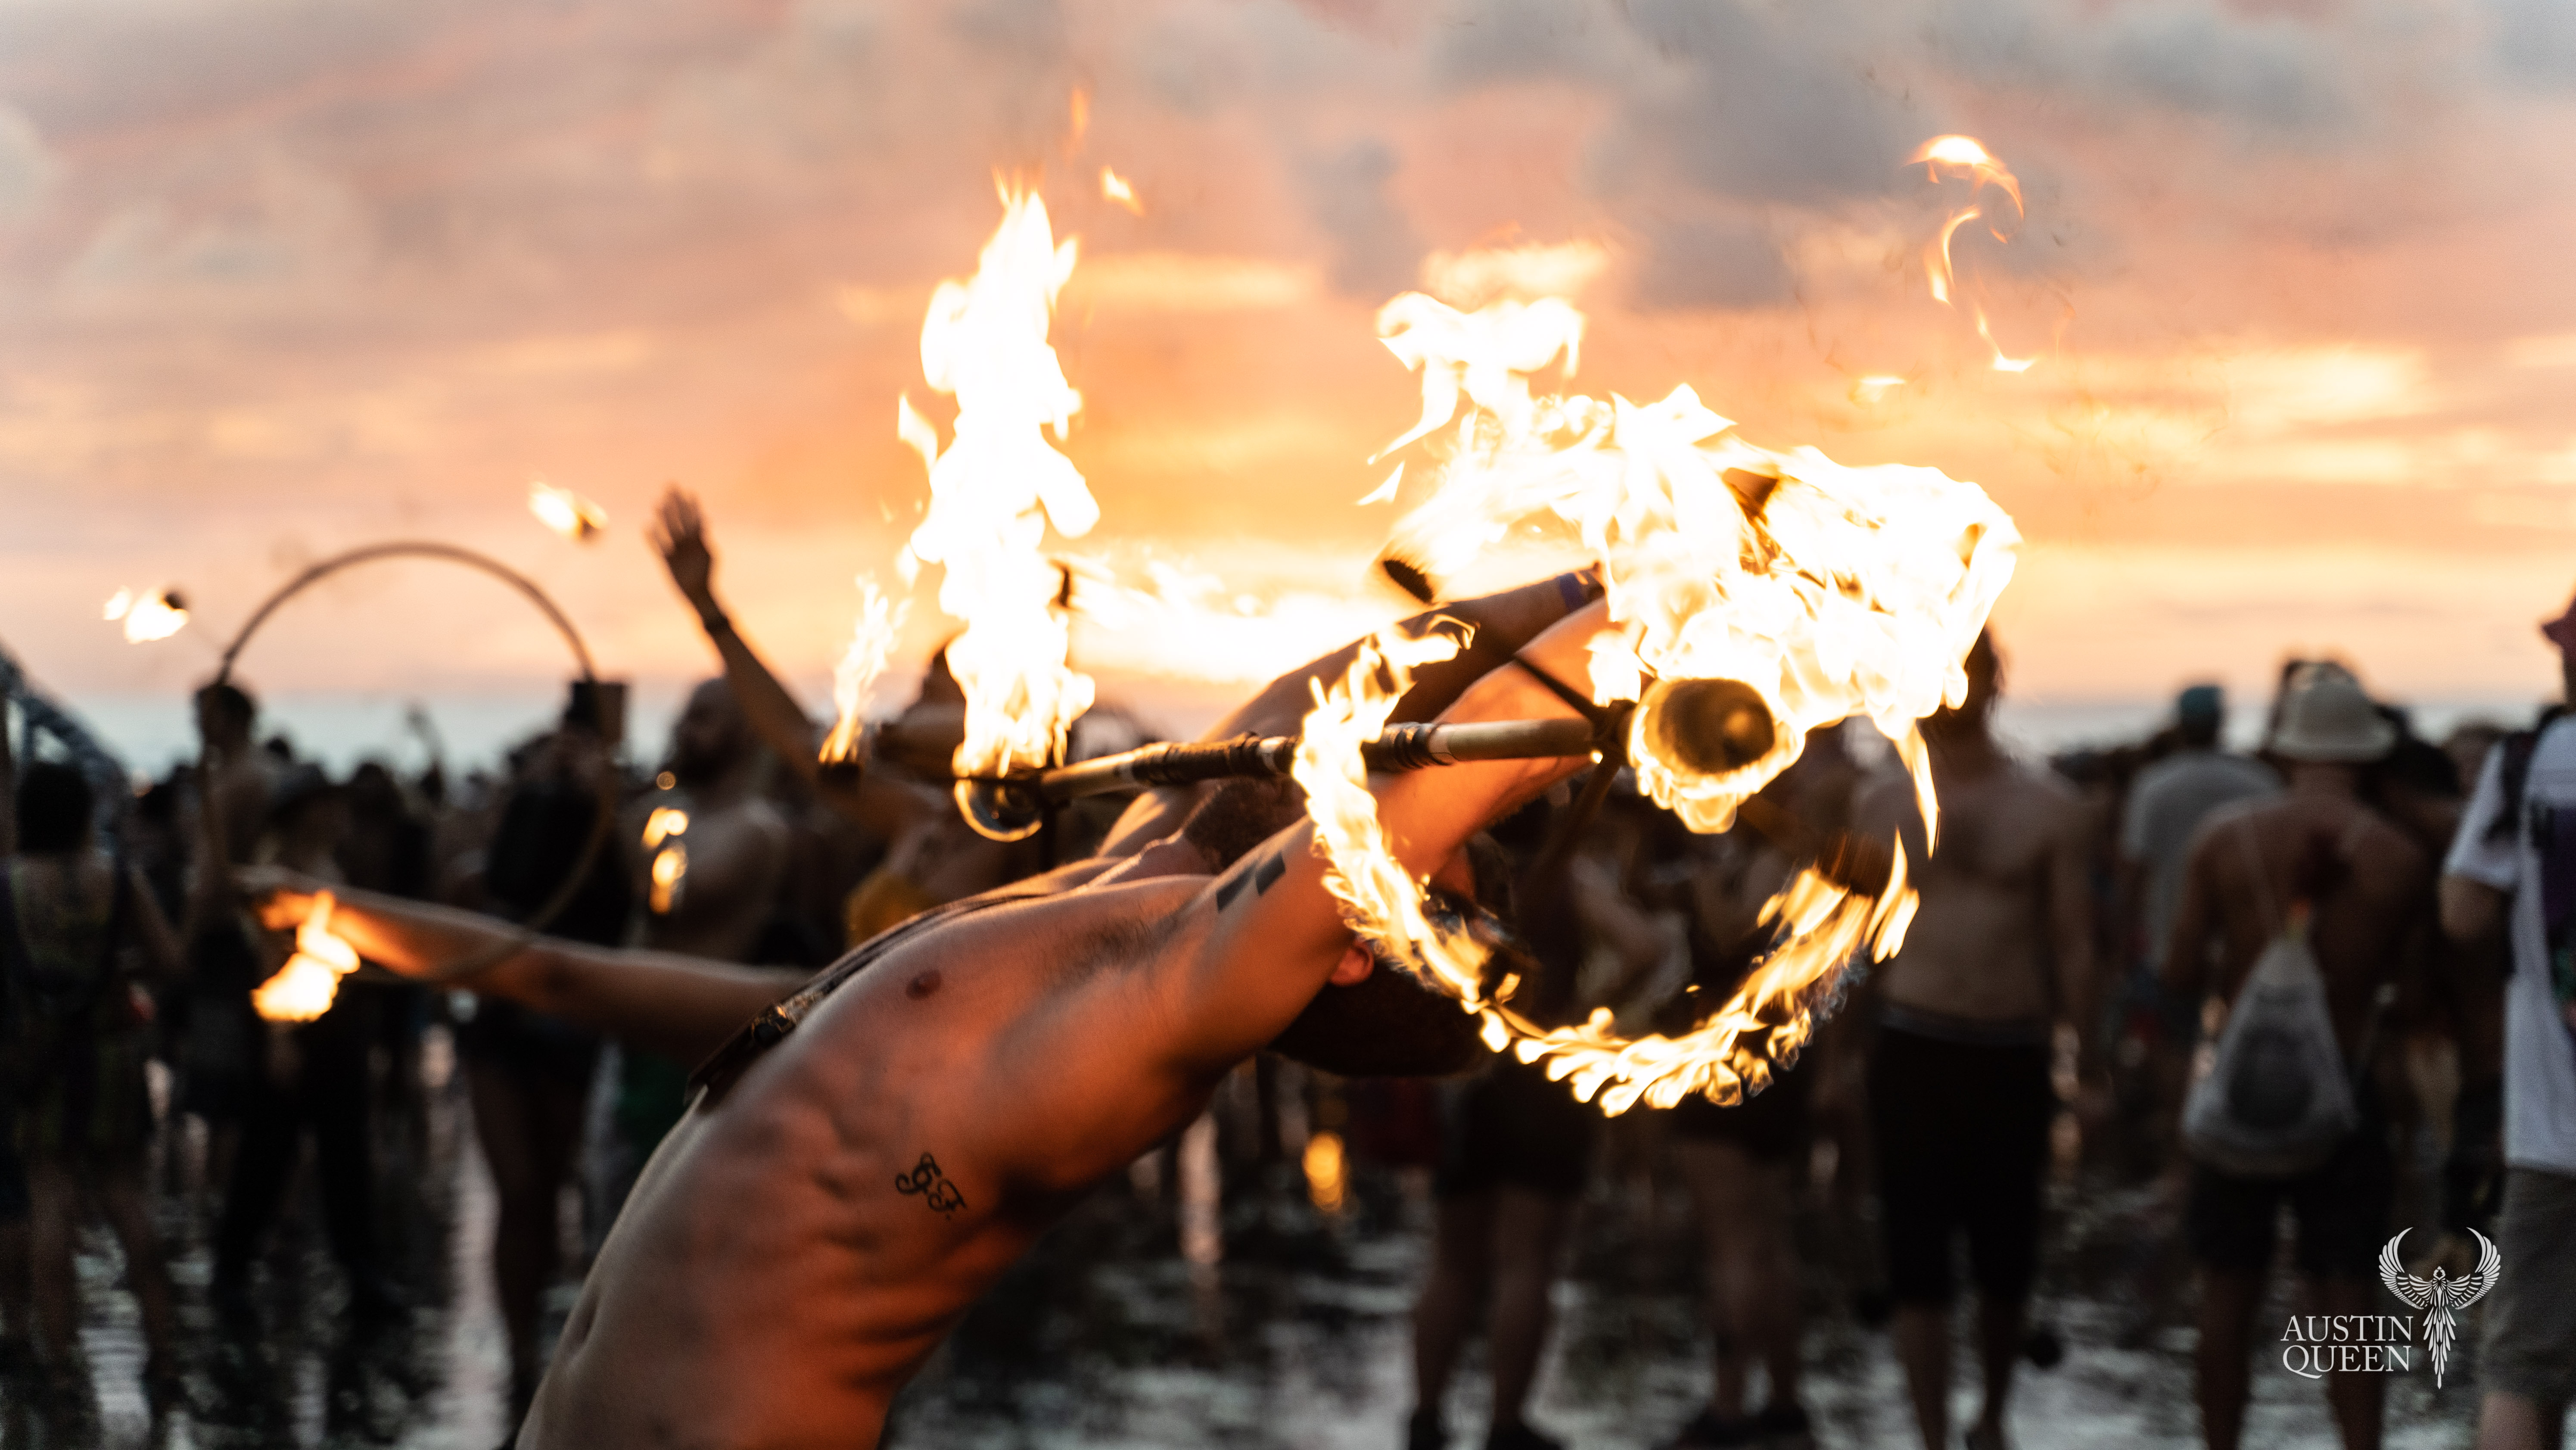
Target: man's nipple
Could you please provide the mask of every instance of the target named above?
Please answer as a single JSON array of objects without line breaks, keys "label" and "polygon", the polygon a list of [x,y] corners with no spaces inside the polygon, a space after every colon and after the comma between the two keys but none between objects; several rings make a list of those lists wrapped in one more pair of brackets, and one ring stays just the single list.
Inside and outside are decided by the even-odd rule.
[{"label": "man's nipple", "polygon": [[917,1000],[927,998],[938,990],[941,984],[941,973],[936,969],[930,969],[917,974],[908,982],[905,990],[910,998]]}]

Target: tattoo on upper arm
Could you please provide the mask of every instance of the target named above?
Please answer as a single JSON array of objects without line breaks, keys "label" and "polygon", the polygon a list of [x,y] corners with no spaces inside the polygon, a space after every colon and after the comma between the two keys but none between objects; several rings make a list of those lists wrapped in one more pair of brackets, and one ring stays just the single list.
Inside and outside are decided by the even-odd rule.
[{"label": "tattoo on upper arm", "polygon": [[922,1195],[927,1206],[945,1216],[952,1216],[956,1210],[965,1207],[965,1200],[953,1181],[946,1177],[931,1152],[924,1152],[913,1172],[896,1174],[894,1183],[901,1195]]},{"label": "tattoo on upper arm", "polygon": [[1216,894],[1216,903],[1220,911],[1228,909],[1249,883],[1256,896],[1266,893],[1286,873],[1285,849],[1273,851],[1267,858],[1219,888]]}]

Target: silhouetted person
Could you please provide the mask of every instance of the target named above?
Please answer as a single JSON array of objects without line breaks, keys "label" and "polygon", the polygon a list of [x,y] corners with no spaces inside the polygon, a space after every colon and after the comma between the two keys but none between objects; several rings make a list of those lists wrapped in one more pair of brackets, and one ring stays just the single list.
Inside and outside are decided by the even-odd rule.
[{"label": "silhouetted person", "polygon": [[[540,1378],[539,1313],[561,1251],[560,1195],[580,1154],[586,1108],[600,1050],[595,1034],[505,1000],[486,996],[458,1030],[458,1051],[465,1070],[478,1140],[494,1178],[498,1209],[492,1252],[497,1295],[510,1347],[512,1424],[524,1411]],[[483,885],[490,905],[506,919],[527,921],[559,894],[598,823],[603,788],[615,790],[616,765],[597,725],[595,700],[578,689],[557,730],[527,754],[486,856]],[[623,831],[613,823],[587,875],[546,929],[556,937],[603,947],[627,941],[635,901]]]},{"label": "silhouetted person", "polygon": [[[377,1234],[370,1128],[369,1052],[375,1033],[366,997],[343,990],[320,1017],[307,1023],[263,1023],[264,1058],[248,1076],[243,1102],[242,1135],[217,1234],[212,1294],[220,1310],[239,1321],[251,1320],[251,1276],[282,1203],[308,1130],[312,1137],[327,1241],[347,1281],[349,1313],[362,1328],[386,1323],[398,1307],[383,1272]],[[315,765],[291,769],[276,787],[268,830],[256,858],[328,883],[341,881],[336,855],[348,829],[345,795]]]},{"label": "silhouetted person", "polygon": [[[1415,1308],[1414,1322],[1415,1409],[1408,1424],[1408,1450],[1441,1450],[1447,1443],[1442,1404],[1479,1307],[1484,1307],[1492,1388],[1486,1450],[1557,1450],[1559,1443],[1527,1425],[1524,1416],[1547,1340],[1563,1242],[1586,1187],[1601,1115],[1537,1067],[1503,1054],[1467,1081],[1445,1085],[1444,1142],[1434,1186],[1437,1210],[1430,1268]],[[1570,921],[1542,921],[1530,955],[1507,967],[1534,983],[1527,1006],[1533,1020],[1552,1026],[1566,1021],[1583,942]],[[1515,893],[1508,885],[1510,865],[1492,841],[1480,838],[1471,854],[1480,898],[1509,915]],[[1528,869],[1561,873],[1567,862],[1542,860]]]},{"label": "silhouetted person", "polygon": [[1994,739],[1989,718],[2001,684],[2001,665],[1989,635],[1982,634],[1967,658],[1967,698],[1922,721],[1938,797],[1938,847],[1927,853],[1911,780],[1893,774],[1868,785],[1856,813],[1862,839],[1882,840],[1899,828],[1921,904],[1900,951],[1875,977],[1883,1013],[1868,1075],[1897,1346],[1926,1450],[1948,1450],[1953,1239],[1964,1233],[1979,1298],[1978,1334],[1984,1402],[1966,1438],[1978,1450],[2003,1445],[2007,1403],[2038,1259],[2042,1181],[2056,1102],[2050,1076],[2054,1023],[2068,1023],[2078,1034],[2084,1080],[2093,1079],[2092,906],[2079,801],[2053,773],[2013,760]]},{"label": "silhouetted person", "polygon": [[[2297,1265],[2322,1313],[2358,1314],[2385,1310],[2375,1266],[2387,1237],[2396,1176],[2383,1113],[2364,1060],[2384,1028],[2380,995],[2429,945],[2430,858],[2362,801],[2362,769],[2385,756],[2396,737],[2347,670],[2331,664],[2309,664],[2289,681],[2268,752],[2288,766],[2287,794],[2214,811],[2196,836],[2170,927],[2162,977],[2183,1001],[2236,1000],[2261,955],[2285,932],[2301,933],[2322,977],[2342,1062],[2358,1093],[2360,1123],[2320,1167],[2262,1175],[2194,1164],[2185,1235],[2203,1269],[2197,1371],[2205,1440],[2214,1450],[2232,1450],[2241,1437],[2253,1332],[2285,1204],[2297,1218]],[[2333,1372],[2326,1379],[2328,1401],[2347,1450],[2366,1450],[2379,1444],[2385,1379],[2382,1374]]]},{"label": "silhouetted person", "polygon": [[148,1214],[142,1160],[153,1120],[143,1071],[149,1044],[133,986],[140,975],[175,976],[182,963],[177,941],[136,870],[92,846],[93,794],[82,773],[67,764],[39,763],[29,767],[18,784],[15,814],[18,851],[0,872],[0,973],[5,973],[8,1075],[16,1083],[10,1134],[24,1162],[30,1207],[28,1249],[41,1364],[56,1408],[78,1409],[87,1403],[73,1363],[76,1320],[73,1240],[84,1183],[118,1237],[138,1305],[148,1353],[144,1384],[156,1412],[170,1404],[178,1385],[170,1285]]},{"label": "silhouetted person", "polygon": [[2542,630],[2559,651],[2563,698],[2535,731],[2507,737],[2489,753],[2443,869],[2440,887],[2442,924],[2454,939],[2474,945],[2509,940],[2512,973],[2504,983],[2504,1190],[2495,1233],[2503,1276],[2486,1300],[2486,1333],[2478,1370],[2486,1393],[2481,1410],[2479,1450],[2556,1450],[2572,1400],[2576,1402],[2576,889],[2576,726],[2564,707],[2576,703],[2576,603]]}]

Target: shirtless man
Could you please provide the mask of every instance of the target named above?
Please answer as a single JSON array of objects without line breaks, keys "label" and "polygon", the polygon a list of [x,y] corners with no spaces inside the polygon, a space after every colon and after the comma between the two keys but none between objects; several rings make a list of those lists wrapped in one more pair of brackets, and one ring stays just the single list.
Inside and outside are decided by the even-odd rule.
[{"label": "shirtless man", "polygon": [[[2196,834],[2173,916],[2161,975],[2168,991],[2193,1004],[2212,994],[2232,1001],[2266,945],[2300,920],[2323,978],[2344,1061],[2359,1065],[2379,1024],[2378,994],[2431,947],[2433,866],[2427,854],[2361,802],[2361,769],[2389,752],[2397,733],[2339,665],[2307,665],[2289,682],[2270,752],[2289,764],[2286,795],[2219,808]],[[2376,1259],[2387,1238],[2396,1175],[2384,1119],[2366,1067],[2359,1072],[2363,1123],[2328,1163],[2296,1178],[2249,1179],[2194,1165],[2185,1236],[2204,1269],[2197,1371],[2205,1440],[2212,1450],[2233,1450],[2242,1430],[2254,1320],[2272,1257],[2279,1209],[2285,1198],[2297,1216],[2297,1263],[2320,1312],[2355,1315],[2387,1308],[2376,1280]],[[2345,1447],[2356,1450],[2380,1443],[2383,1375],[2330,1373],[2325,1389]]]},{"label": "shirtless man", "polygon": [[[1197,1117],[1225,1072],[1297,1023],[1329,981],[1359,983],[1373,967],[1343,924],[1303,817],[1260,837],[1224,817],[1225,792],[1173,830],[1190,801],[1176,792],[1139,801],[1101,856],[955,906],[880,937],[735,1037],[699,1074],[706,1086],[649,1166],[598,1259],[520,1440],[521,1446],[874,1446],[891,1399],[975,1298],[1090,1186]],[[1497,667],[1518,644],[1538,666],[1582,690],[1605,611],[1571,575],[1443,611],[1479,625],[1479,644],[1456,668],[1424,672],[1402,713],[1458,720],[1564,717],[1571,710],[1526,670]],[[1465,764],[1372,782],[1404,864],[1422,875],[1446,870],[1475,829],[1584,764],[1579,758]],[[371,959],[418,971],[489,942],[490,928],[429,908],[392,908],[361,897],[334,917],[334,929]],[[696,997],[694,1014],[629,976],[675,1045],[731,1004],[770,1000],[756,973],[702,975],[666,957],[661,982]],[[1347,652],[1274,684],[1219,731],[1294,729],[1311,679],[1337,676]],[[517,968],[543,979],[580,964],[547,945]],[[271,921],[295,919],[305,902],[288,893],[273,899]]]},{"label": "shirtless man", "polygon": [[2037,1258],[2043,1172],[2055,1105],[2050,1076],[2054,1023],[2074,1025],[2088,1084],[2092,1079],[2093,932],[2078,798],[2048,772],[2011,759],[1991,734],[1989,715],[2000,690],[2000,662],[1990,637],[1981,634],[1966,661],[1970,689],[1963,705],[1924,720],[1939,804],[1938,848],[1927,856],[1910,780],[1894,774],[1869,783],[1855,809],[1863,840],[1881,840],[1901,829],[1921,905],[1900,952],[1880,972],[1881,1026],[1868,1071],[1896,1342],[1926,1450],[1948,1450],[1952,1236],[1964,1230],[1979,1291],[1984,1404],[1966,1439],[1973,1450],[2002,1446],[2007,1399]]},{"label": "shirtless man", "polygon": [[[674,791],[651,798],[686,812],[687,828],[651,849],[646,872],[668,884],[647,892],[642,942],[648,949],[712,961],[747,962],[755,956],[764,926],[777,906],[788,863],[791,830],[785,818],[758,790],[764,753],[726,679],[700,683],[673,728],[666,766],[675,780]],[[621,1201],[626,1184],[685,1109],[688,1063],[630,1045],[620,1053],[616,1120],[624,1154],[611,1204]]]}]

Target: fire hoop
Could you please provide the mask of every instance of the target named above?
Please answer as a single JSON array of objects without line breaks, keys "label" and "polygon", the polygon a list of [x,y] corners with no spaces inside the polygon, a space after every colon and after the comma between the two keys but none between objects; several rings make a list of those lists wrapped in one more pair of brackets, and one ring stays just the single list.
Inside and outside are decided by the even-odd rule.
[{"label": "fire hoop", "polygon": [[[437,559],[474,568],[509,585],[536,606],[571,650],[582,683],[596,687],[597,681],[589,651],[571,621],[533,581],[486,555],[455,545],[429,541],[394,541],[358,548],[314,564],[269,596],[255,611],[223,651],[213,685],[229,685],[237,658],[274,613],[292,598],[324,578],[357,565],[395,558]],[[510,937],[483,953],[470,955],[446,966],[436,975],[442,979],[466,976],[501,961],[533,940],[570,904],[587,879],[614,828],[618,800],[613,778],[602,776],[595,822],[562,885],[528,920],[516,924]],[[218,792],[200,789],[204,808],[208,813],[216,865],[228,876],[232,870]],[[200,781],[210,781],[220,753],[210,743],[202,746],[198,767]],[[595,687],[586,693],[593,702],[594,720],[605,736],[607,724],[605,703]]]},{"label": "fire hoop", "polygon": [[[1366,745],[1406,687],[1412,667],[1451,656],[1461,646],[1457,636],[1434,632],[1411,640],[1383,632],[1363,645],[1345,677],[1324,690],[1297,748],[1293,774],[1308,794],[1328,888],[1343,904],[1345,920],[1372,951],[1478,1017],[1486,1046],[1545,1066],[1551,1080],[1568,1081],[1575,1096],[1613,1116],[1640,1101],[1669,1108],[1696,1091],[1729,1105],[1768,1085],[1773,1067],[1792,1064],[1820,1016],[1838,1005],[1849,964],[1865,949],[1881,960],[1899,948],[1918,901],[1907,880],[1902,839],[1892,841],[1889,877],[1873,898],[1809,864],[1766,906],[1760,920],[1785,932],[1738,989],[1681,1036],[1622,1037],[1604,1007],[1578,1025],[1544,1028],[1508,1006],[1518,981],[1507,978],[1488,996],[1484,969],[1488,952],[1466,921],[1449,921],[1387,850],[1367,778],[1372,762]],[[1697,743],[1711,765],[1739,767],[1735,749],[1768,755],[1772,740],[1717,716],[1746,687],[1734,681],[1658,680],[1646,690],[1684,718],[1723,724]],[[1640,711],[1621,719],[1623,735],[1659,728]],[[1604,763],[1629,753],[1620,739],[1603,749]],[[1392,688],[1367,688],[1383,675]]]}]

